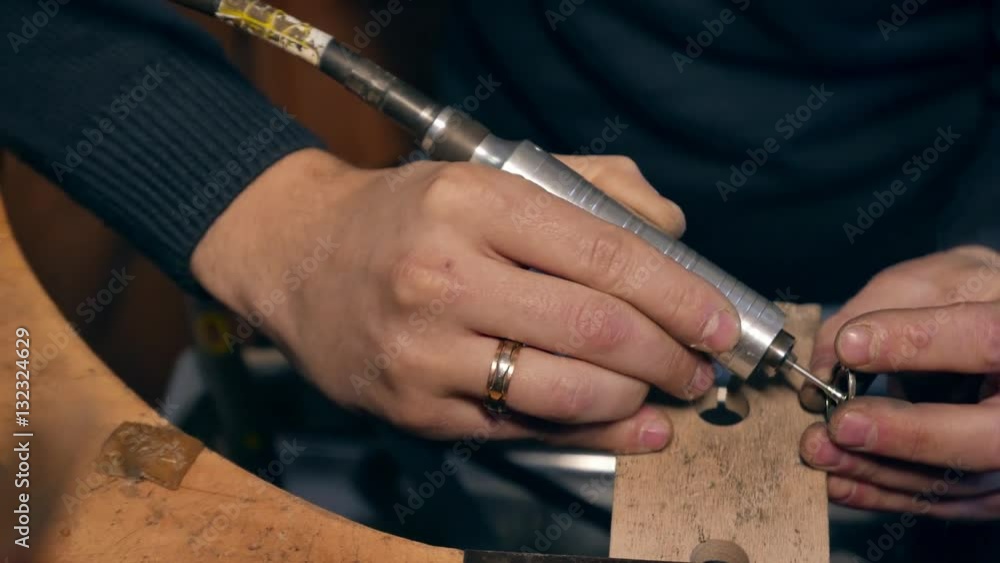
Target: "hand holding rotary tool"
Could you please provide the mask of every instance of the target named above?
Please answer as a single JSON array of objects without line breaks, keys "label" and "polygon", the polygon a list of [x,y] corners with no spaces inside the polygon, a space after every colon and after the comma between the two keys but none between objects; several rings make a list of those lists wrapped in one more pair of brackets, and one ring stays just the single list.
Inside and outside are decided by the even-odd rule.
[{"label": "hand holding rotary tool", "polygon": [[213,16],[266,40],[313,64],[403,127],[419,141],[421,147],[435,160],[483,164],[525,178],[548,193],[638,236],[662,254],[715,287],[731,302],[739,316],[741,335],[737,344],[729,351],[713,354],[714,359],[738,376],[745,378],[759,372],[771,377],[793,370],[821,389],[833,405],[850,398],[853,386],[845,384],[844,390],[829,385],[798,364],[793,351],[794,337],[784,330],[784,314],[778,307],[671,236],[654,226],[607,195],[573,169],[529,141],[508,141],[494,136],[483,125],[450,107],[441,106],[326,33],[264,3],[250,0],[176,0],[181,4]]}]

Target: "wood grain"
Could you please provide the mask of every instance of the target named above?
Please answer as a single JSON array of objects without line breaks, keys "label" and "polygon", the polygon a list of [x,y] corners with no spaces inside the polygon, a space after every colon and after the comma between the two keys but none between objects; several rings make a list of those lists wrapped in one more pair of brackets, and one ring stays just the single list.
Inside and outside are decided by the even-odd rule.
[{"label": "wood grain", "polygon": [[[829,561],[829,539],[825,475],[801,464],[798,446],[802,431],[818,418],[800,408],[795,391],[803,382],[797,377],[792,386],[774,383],[761,390],[744,385],[740,391],[749,403],[749,417],[733,426],[716,426],[702,420],[693,406],[666,406],[676,428],[674,442],[663,453],[618,457],[612,517],[611,556],[661,560],[692,561],[692,552],[705,541],[736,543],[752,562],[813,563]],[[808,365],[819,320],[819,306],[782,306],[788,315],[787,330],[797,337],[795,351],[801,361]],[[738,554],[715,553],[712,557],[728,563],[742,563]]]},{"label": "wood grain", "polygon": [[[398,561],[418,563],[460,563],[463,552],[428,546],[372,530],[318,508],[275,487],[207,450],[199,455],[178,489],[172,491],[149,482],[137,482],[104,474],[96,464],[103,443],[122,422],[131,421],[157,425],[166,423],[130,390],[72,332],[31,271],[12,236],[4,209],[0,202],[0,300],[6,309],[0,320],[0,341],[8,359],[0,363],[0,380],[9,392],[0,393],[0,412],[14,412],[15,331],[19,326],[30,330],[30,426],[18,430],[32,432],[30,464],[31,549],[11,551],[12,511],[5,508],[0,515],[0,555],[10,555],[12,563],[104,561],[156,563],[177,561],[251,563],[268,561],[343,563]],[[12,489],[17,459],[9,430],[0,436],[0,491],[6,508],[25,489]],[[279,454],[278,463],[294,458]]]}]

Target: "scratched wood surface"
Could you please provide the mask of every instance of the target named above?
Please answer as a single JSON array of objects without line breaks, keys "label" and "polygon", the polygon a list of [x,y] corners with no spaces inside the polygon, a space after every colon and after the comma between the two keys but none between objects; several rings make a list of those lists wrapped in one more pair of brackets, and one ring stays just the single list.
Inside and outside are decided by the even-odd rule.
[{"label": "scratched wood surface", "polygon": [[148,482],[137,482],[101,474],[95,464],[104,441],[124,420],[163,425],[164,421],[117,378],[71,331],[28,267],[10,233],[7,217],[0,201],[0,301],[5,308],[0,320],[2,350],[9,355],[0,364],[0,377],[5,390],[0,396],[0,410],[12,427],[15,373],[15,329],[25,326],[30,332],[30,426],[17,430],[34,432],[30,447],[30,550],[12,547],[13,512],[8,508],[24,489],[14,490],[15,448],[8,426],[0,436],[0,507],[0,538],[4,546],[0,553],[12,562],[76,563],[86,561],[144,562],[281,562],[368,563],[395,561],[414,563],[460,563],[461,551],[428,546],[372,530],[316,507],[273,486],[205,449],[175,492]]},{"label": "scratched wood surface", "polygon": [[[666,406],[677,430],[672,445],[661,454],[618,457],[614,495],[611,546],[611,556],[660,560],[691,561],[696,547],[705,559],[733,563],[745,563],[744,553],[752,563],[816,563],[830,561],[825,474],[806,468],[799,459],[798,446],[802,431],[818,417],[801,409],[793,387],[772,384],[761,391],[745,385],[741,390],[749,405],[749,416],[734,426],[715,426],[701,419],[694,407],[686,406]],[[803,365],[808,365],[819,320],[819,306],[782,306],[788,315],[787,330],[798,338],[795,351]],[[799,388],[803,382],[796,377],[792,385]],[[741,549],[725,551],[732,546],[733,542]]]}]

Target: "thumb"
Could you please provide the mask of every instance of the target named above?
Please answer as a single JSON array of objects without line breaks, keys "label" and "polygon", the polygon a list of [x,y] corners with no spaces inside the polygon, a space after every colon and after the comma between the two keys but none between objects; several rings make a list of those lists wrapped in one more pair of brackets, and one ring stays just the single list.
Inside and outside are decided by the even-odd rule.
[{"label": "thumb", "polygon": [[684,214],[676,204],[660,195],[647,181],[634,161],[624,156],[597,156],[559,155],[558,158],[618,202],[675,238],[679,238],[684,233],[686,226]]}]

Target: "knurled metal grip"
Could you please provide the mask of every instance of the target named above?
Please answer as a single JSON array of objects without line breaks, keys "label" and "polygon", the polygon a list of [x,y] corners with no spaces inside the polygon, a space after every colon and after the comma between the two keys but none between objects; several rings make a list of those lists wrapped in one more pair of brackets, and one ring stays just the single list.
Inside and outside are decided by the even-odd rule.
[{"label": "knurled metal grip", "polygon": [[[682,243],[653,226],[608,196],[576,172],[548,153],[532,143],[507,141],[489,134],[475,150],[472,161],[492,166],[528,179],[549,193],[578,207],[597,217],[634,233],[672,260],[717,288],[736,307],[741,323],[741,338],[733,350],[714,358],[739,377],[748,378],[767,356],[769,367],[775,367],[783,361],[791,347],[790,336],[782,331],[786,317],[781,309]],[[768,352],[777,339],[785,353]]]}]

